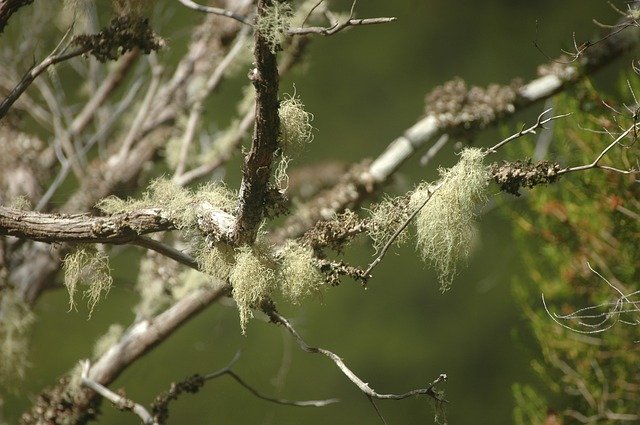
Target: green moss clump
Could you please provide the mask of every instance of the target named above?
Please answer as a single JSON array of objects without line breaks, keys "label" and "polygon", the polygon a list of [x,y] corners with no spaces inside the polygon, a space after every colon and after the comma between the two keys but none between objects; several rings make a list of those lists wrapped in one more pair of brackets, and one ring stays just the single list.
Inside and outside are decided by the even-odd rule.
[{"label": "green moss clump", "polygon": [[284,153],[293,155],[299,152],[306,143],[310,143],[313,138],[312,132],[313,128],[310,123],[313,119],[313,115],[304,109],[304,105],[298,96],[293,95],[286,98],[280,103],[279,110],[280,123],[279,136],[280,147]]},{"label": "green moss clump", "polygon": [[83,298],[87,298],[87,305],[89,309],[89,319],[95,307],[101,297],[109,292],[113,282],[110,272],[108,257],[105,253],[95,250],[80,248],[65,257],[63,264],[64,274],[64,284],[69,294],[69,309],[75,309],[75,295],[80,284],[88,286],[83,292]]},{"label": "green moss clump", "polygon": [[281,284],[281,290],[284,296],[290,300],[295,304],[299,304],[301,300],[309,295],[318,293],[324,281],[324,276],[313,263],[313,250],[294,241],[289,241],[285,246],[281,253],[282,258],[280,270]]},{"label": "green moss clump", "polygon": [[28,357],[29,340],[28,339],[35,317],[29,308],[15,291],[5,289],[0,294],[0,385],[6,389],[15,388],[16,380],[20,381],[24,379],[26,371],[29,366]]},{"label": "green moss clump", "polygon": [[[440,187],[417,215],[417,247],[421,251],[423,260],[428,261],[437,271],[442,292],[448,290],[458,270],[459,263],[468,259],[475,234],[475,219],[478,207],[486,202],[488,183],[491,175],[483,162],[485,154],[478,148],[463,149],[459,162],[450,169],[440,170],[441,176]],[[418,209],[430,194],[429,184],[424,184],[411,195],[410,210]]]},{"label": "green moss clump", "polygon": [[290,26],[290,22],[292,15],[292,10],[290,5],[283,2],[274,1],[272,5],[266,8],[265,13],[257,17],[255,25],[255,30],[259,32],[269,45],[271,52],[275,54],[281,47],[285,39],[286,33]]},{"label": "green moss clump", "polygon": [[249,319],[254,316],[251,309],[255,307],[269,295],[275,286],[276,281],[276,277],[273,266],[268,258],[260,252],[256,252],[256,248],[246,246],[238,249],[235,257],[236,263],[230,273],[229,280],[232,286],[232,295],[238,306],[242,333],[246,333],[246,326]]}]

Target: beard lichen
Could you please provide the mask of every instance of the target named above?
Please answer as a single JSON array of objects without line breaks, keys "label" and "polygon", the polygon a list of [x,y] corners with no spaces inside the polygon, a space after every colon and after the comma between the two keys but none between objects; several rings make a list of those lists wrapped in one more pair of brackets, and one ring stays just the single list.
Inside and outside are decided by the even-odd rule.
[{"label": "beard lichen", "polygon": [[[490,174],[483,162],[485,154],[478,148],[467,148],[462,151],[459,162],[451,168],[440,170],[441,177],[440,186],[416,217],[417,237],[417,247],[421,252],[423,260],[430,263],[436,270],[442,292],[449,289],[456,274],[460,263],[468,259],[476,232],[475,219],[478,207],[484,204],[487,198],[487,190]],[[430,194],[429,185],[424,183],[411,194],[410,207],[412,211],[420,207]]]},{"label": "beard lichen", "polygon": [[28,306],[22,300],[16,291],[5,289],[0,294],[0,386],[8,390],[16,387],[15,383],[23,380],[29,365],[28,359],[29,334],[35,318]]},{"label": "beard lichen", "polygon": [[83,298],[87,298],[87,304],[90,318],[97,303],[102,296],[106,296],[112,286],[113,280],[110,274],[109,259],[106,254],[97,250],[88,248],[79,248],[74,252],[67,255],[63,261],[64,277],[64,284],[69,294],[69,310],[76,309],[75,296],[79,285],[84,284],[86,287],[83,292]]},{"label": "beard lichen", "polygon": [[320,288],[325,281],[324,276],[315,265],[313,261],[313,250],[294,241],[289,241],[281,251],[280,283],[280,287],[283,295],[288,299],[295,304],[299,304],[301,300],[309,295],[319,293]]},{"label": "beard lichen", "polygon": [[97,203],[96,207],[107,214],[121,213],[150,208],[160,208],[169,215],[171,219],[179,229],[186,229],[195,227],[200,214],[205,214],[210,207],[218,208],[228,213],[232,213],[235,207],[236,199],[234,193],[221,183],[209,183],[200,187],[194,192],[177,185],[169,180],[160,178],[151,182],[149,186],[140,199],[129,198],[125,200],[112,196],[103,199]]},{"label": "beard lichen", "polygon": [[292,96],[285,96],[285,99],[280,103],[279,110],[280,123],[279,134],[279,140],[282,151],[287,154],[294,155],[299,152],[306,143],[310,143],[313,138],[311,121],[313,120],[313,115],[305,110],[302,101],[295,94]]},{"label": "beard lichen", "polygon": [[290,22],[292,15],[292,10],[290,5],[284,2],[273,1],[272,5],[266,7],[265,12],[258,16],[254,27],[268,43],[270,49],[273,54],[280,50],[286,36],[286,33],[290,26]]},{"label": "beard lichen", "polygon": [[[397,230],[410,215],[409,205],[409,198],[405,196],[394,198],[387,198],[373,207],[370,214],[371,222],[369,226],[368,233],[373,242],[373,245],[377,254],[384,247],[389,239],[394,235]],[[408,233],[406,229],[396,237],[395,244],[398,246],[404,243],[408,238]]]},{"label": "beard lichen", "polygon": [[120,339],[124,332],[124,327],[120,324],[111,324],[109,328],[105,334],[98,338],[94,345],[93,350],[93,358],[98,359],[104,354]]},{"label": "beard lichen", "polygon": [[271,259],[255,247],[244,246],[238,249],[235,256],[236,263],[230,273],[229,280],[232,286],[232,295],[237,304],[239,312],[241,329],[243,334],[246,333],[246,326],[249,319],[253,317],[252,307],[254,308],[269,295],[276,285],[276,276]]}]

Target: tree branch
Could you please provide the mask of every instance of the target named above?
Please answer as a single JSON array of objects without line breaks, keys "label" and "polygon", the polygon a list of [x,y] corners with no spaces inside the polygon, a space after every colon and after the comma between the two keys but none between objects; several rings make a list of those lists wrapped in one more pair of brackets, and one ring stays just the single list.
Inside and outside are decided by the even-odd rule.
[{"label": "tree branch", "polygon": [[[240,201],[238,209],[234,239],[237,244],[251,244],[255,239],[258,228],[263,218],[267,202],[266,198],[274,155],[278,147],[279,117],[278,111],[279,107],[278,97],[279,77],[275,53],[271,51],[270,45],[265,34],[255,30],[255,47],[254,52],[256,67],[251,73],[250,77],[256,90],[256,101],[254,134],[251,148],[245,159],[243,167],[243,178],[240,190]],[[257,8],[259,17],[264,15],[271,4],[271,0],[259,0]]]},{"label": "tree branch", "polygon": [[282,325],[296,340],[302,350],[308,353],[321,354],[331,359],[345,376],[360,389],[363,393],[369,397],[377,399],[387,399],[398,400],[410,397],[416,395],[427,395],[439,402],[448,402],[438,392],[434,390],[435,385],[446,380],[448,375],[442,374],[437,378],[426,388],[412,390],[408,392],[400,394],[381,394],[376,392],[365,382],[349,369],[341,358],[331,351],[321,348],[312,347],[307,344],[289,322],[287,319],[280,315],[272,308],[265,308],[264,310],[272,322]]},{"label": "tree branch", "polygon": [[24,6],[31,4],[34,0],[0,0],[0,34],[3,32],[11,16],[19,9]]}]

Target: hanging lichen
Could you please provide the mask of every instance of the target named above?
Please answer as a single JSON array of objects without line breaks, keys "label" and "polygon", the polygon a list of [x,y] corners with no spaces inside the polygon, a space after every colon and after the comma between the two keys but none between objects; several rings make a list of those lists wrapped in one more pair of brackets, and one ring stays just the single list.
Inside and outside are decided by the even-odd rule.
[{"label": "hanging lichen", "polygon": [[475,219],[478,207],[485,203],[487,198],[486,192],[490,175],[483,161],[485,155],[480,149],[469,148],[462,151],[459,162],[451,168],[440,170],[441,176],[440,186],[432,195],[428,184],[423,184],[415,190],[411,197],[410,205],[411,211],[421,206],[427,197],[432,196],[422,209],[416,218],[417,236],[417,247],[421,252],[423,260],[427,261],[436,269],[442,291],[449,289],[456,274],[460,263],[469,257],[475,233]]},{"label": "hanging lichen", "polygon": [[86,248],[79,248],[74,252],[66,256],[63,263],[64,275],[64,284],[69,294],[69,309],[76,309],[75,297],[80,285],[84,285],[83,298],[87,298],[87,305],[90,317],[99,299],[107,294],[112,286],[113,280],[110,274],[108,256],[104,253],[94,249]]}]

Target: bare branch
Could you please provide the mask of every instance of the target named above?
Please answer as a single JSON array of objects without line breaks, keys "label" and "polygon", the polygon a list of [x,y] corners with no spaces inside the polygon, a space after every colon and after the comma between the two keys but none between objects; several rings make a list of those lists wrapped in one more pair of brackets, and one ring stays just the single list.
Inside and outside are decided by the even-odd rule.
[{"label": "bare branch", "polygon": [[0,119],[6,115],[8,111],[18,98],[24,93],[34,80],[50,66],[81,55],[90,49],[87,47],[82,47],[66,54],[66,47],[59,53],[57,53],[57,48],[40,63],[31,67],[24,75],[21,80],[0,104]]},{"label": "bare branch", "polygon": [[137,415],[141,419],[144,424],[152,425],[156,425],[158,424],[147,410],[141,405],[125,397],[118,395],[99,383],[94,381],[89,378],[90,362],[89,360],[84,360],[80,362],[81,366],[81,377],[83,385],[93,390],[113,403],[117,408],[130,411]]},{"label": "bare branch", "polygon": [[[275,152],[278,147],[279,117],[278,111],[279,107],[278,98],[279,77],[276,58],[265,35],[256,30],[254,51],[256,66],[250,76],[256,90],[256,107],[254,133],[251,149],[246,156],[243,166],[243,174],[234,240],[239,244],[251,244],[255,239],[258,227],[264,215],[267,204],[266,197]],[[265,14],[271,4],[271,0],[259,0],[257,8],[259,16]]]},{"label": "bare branch", "polygon": [[487,153],[494,153],[501,148],[510,142],[528,134],[537,134],[536,131],[541,128],[544,129],[544,125],[552,121],[557,119],[566,117],[572,114],[569,113],[557,115],[546,118],[543,118],[546,114],[550,112],[552,108],[548,108],[539,115],[537,119],[536,123],[528,128],[523,127],[520,131],[506,138],[492,147],[487,149]]},{"label": "bare branch", "polygon": [[616,138],[605,148],[601,152],[594,160],[592,163],[579,166],[568,167],[558,171],[558,175],[568,174],[569,173],[579,171],[583,171],[596,168],[610,171],[622,174],[635,174],[640,173],[639,169],[632,168],[627,170],[623,170],[617,168],[599,164],[603,157],[615,146],[621,143],[621,141],[633,132],[637,131],[640,125],[639,123],[634,123]]},{"label": "bare branch", "polygon": [[342,23],[336,23],[335,25],[328,27],[308,27],[294,28],[287,30],[287,34],[293,36],[299,35],[318,34],[325,36],[333,35],[349,27],[365,25],[374,25],[394,22],[398,19],[395,17],[380,17],[378,18],[349,19]]},{"label": "bare branch", "polygon": [[345,376],[360,389],[363,393],[369,397],[377,399],[387,399],[398,400],[407,398],[416,395],[427,395],[438,402],[448,402],[434,388],[438,383],[446,381],[448,375],[442,374],[425,388],[412,390],[408,392],[400,394],[381,394],[376,392],[365,382],[349,369],[341,358],[331,351],[321,348],[312,347],[307,344],[293,327],[287,319],[280,315],[273,309],[265,308],[265,313],[269,316],[271,321],[277,324],[283,325],[297,341],[302,350],[309,353],[317,354],[321,354],[331,359]]},{"label": "bare branch", "polygon": [[190,0],[178,0],[181,4],[190,9],[201,12],[227,17],[235,20],[241,23],[249,26],[253,26],[253,23],[251,19],[240,15],[231,11],[225,9],[214,7],[208,6],[204,6],[196,3]]}]

